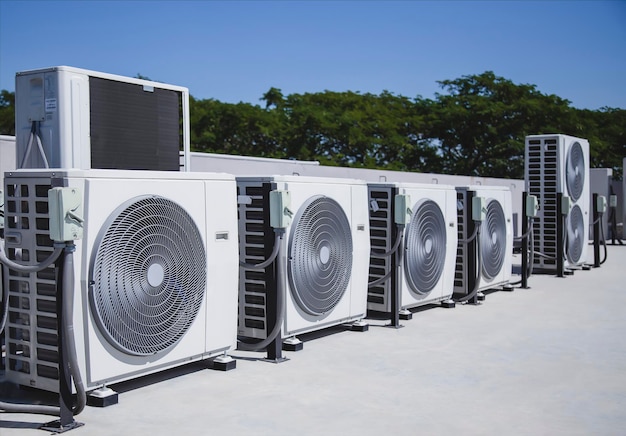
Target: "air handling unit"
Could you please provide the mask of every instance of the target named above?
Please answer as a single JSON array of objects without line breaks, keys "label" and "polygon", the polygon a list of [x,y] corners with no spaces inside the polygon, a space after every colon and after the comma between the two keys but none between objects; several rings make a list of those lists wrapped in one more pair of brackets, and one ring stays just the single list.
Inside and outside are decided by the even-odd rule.
[{"label": "air handling unit", "polygon": [[[535,242],[535,249],[543,255],[534,258],[534,265],[536,269],[551,270],[557,269],[557,256],[562,252],[565,267],[574,267],[583,264],[586,260],[586,252],[589,239],[589,215],[590,211],[589,176],[589,144],[587,140],[560,134],[527,135],[525,153],[525,180],[527,193],[537,197],[540,209],[533,225],[533,235]],[[561,226],[563,215],[566,225]],[[557,242],[562,241],[563,245],[559,247]],[[561,198],[560,205],[556,198]]]},{"label": "air handling unit", "polygon": [[460,301],[477,302],[481,296],[481,291],[491,289],[508,288],[512,275],[513,236],[511,191],[508,187],[473,185],[457,187],[457,209],[458,243],[454,282],[454,297]]},{"label": "air handling unit", "polygon": [[[50,188],[64,187],[71,191],[73,204],[67,229],[70,239],[82,229],[82,239],[76,241],[73,281],[75,285],[73,321],[78,365],[87,390],[148,374],[193,361],[224,355],[236,342],[238,260],[236,190],[234,177],[222,174],[111,170],[32,170],[28,169],[5,174],[7,208],[5,244],[8,257],[21,264],[33,265],[47,258],[53,250],[51,235],[58,209],[48,197]],[[56,307],[59,283],[53,266],[37,273],[9,272],[6,379],[17,384],[52,391],[57,391],[59,380],[59,349]]]},{"label": "air handling unit", "polygon": [[372,312],[392,313],[392,293],[397,292],[400,297],[399,306],[408,318],[407,308],[449,300],[453,293],[453,287],[457,238],[456,191],[453,186],[406,183],[368,183],[371,249],[369,276],[368,310]]},{"label": "air handling unit", "polygon": [[189,166],[189,93],[187,88],[145,80],[114,75],[64,66],[20,72],[16,73],[16,168],[59,168],[156,170],[178,171]]},{"label": "air handling unit", "polygon": [[[239,207],[240,258],[244,265],[240,268],[239,310],[239,335],[241,340],[249,343],[267,340],[276,330],[288,341],[297,341],[295,335],[345,323],[358,322],[367,314],[367,282],[370,246],[367,201],[367,184],[359,180],[289,176],[270,176],[266,177],[237,177]],[[279,254],[270,264],[261,269],[253,266],[268,262],[280,242],[276,231],[283,233],[283,255]],[[277,302],[284,301],[284,310],[276,309]]]}]

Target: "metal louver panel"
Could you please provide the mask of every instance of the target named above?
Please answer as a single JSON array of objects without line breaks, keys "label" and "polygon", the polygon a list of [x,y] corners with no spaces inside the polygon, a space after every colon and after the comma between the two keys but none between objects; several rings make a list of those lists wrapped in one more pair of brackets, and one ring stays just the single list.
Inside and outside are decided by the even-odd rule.
[{"label": "metal louver panel", "polygon": [[[394,233],[392,211],[393,193],[391,187],[368,187],[370,203],[375,201],[375,210],[370,207],[369,221],[370,227],[370,238],[371,248],[379,252],[386,252],[390,250],[393,244]],[[370,309],[382,312],[388,310],[388,302],[390,294],[392,288],[391,284],[392,280],[390,279],[368,288],[368,304]],[[373,282],[386,276],[394,263],[393,256],[380,257],[378,256],[370,256],[369,278],[369,282]]]},{"label": "metal louver panel", "polygon": [[481,225],[481,229],[480,242],[482,258],[482,273],[484,278],[489,281],[493,280],[500,272],[505,258],[507,248],[506,245],[506,219],[502,207],[498,201],[491,199],[488,200],[486,216]]},{"label": "metal louver panel", "polygon": [[[5,331],[7,379],[22,385],[58,391],[59,365],[59,351],[57,317],[57,295],[55,269],[54,264],[42,271],[26,274],[11,270],[5,270],[8,274],[8,317]],[[23,264],[34,264],[48,258],[53,250],[53,243],[49,236],[48,191],[51,187],[51,180],[47,178],[15,178],[5,178],[6,235],[17,231],[22,237],[18,239],[10,238],[5,239],[5,249],[9,258]]]},{"label": "metal louver panel", "polygon": [[583,215],[580,206],[574,205],[567,218],[567,229],[568,235],[567,242],[567,256],[570,262],[575,263],[580,261],[582,254],[584,242],[584,224],[585,226]]},{"label": "metal louver panel", "polygon": [[428,294],[439,281],[445,264],[446,248],[446,223],[442,212],[437,203],[431,200],[425,200],[413,207],[414,212],[406,231],[405,246],[405,269],[407,282],[412,291],[421,294]]},{"label": "metal louver panel", "polygon": [[93,285],[89,295],[94,317],[103,335],[109,343],[121,351],[131,355],[151,355],[168,349],[181,339],[193,322],[202,303],[206,285],[207,259],[201,235],[193,220],[185,210],[174,202],[162,197],[152,196],[136,198],[126,203],[111,215],[108,224],[103,227],[95,245],[97,249],[92,260],[91,272]]},{"label": "metal louver panel", "polygon": [[292,294],[301,309],[311,315],[318,316],[330,312],[337,304],[347,289],[351,276],[353,254],[352,250],[353,246],[349,221],[340,205],[333,199],[323,196],[315,196],[308,199],[301,207],[294,219],[289,244],[288,276]]},{"label": "metal louver panel", "polygon": [[527,168],[526,181],[528,194],[537,196],[540,203],[540,216],[536,218],[533,227],[533,233],[536,249],[548,257],[537,257],[533,260],[535,264],[554,267],[556,263],[557,220],[556,205],[559,172],[558,167],[558,147],[557,140],[552,138],[530,140],[527,145]]},{"label": "metal louver panel", "polygon": [[[466,292],[468,285],[468,254],[469,250],[466,244],[458,241],[456,254],[455,267],[454,288],[456,292]],[[459,190],[457,193],[457,230],[458,240],[462,241],[468,238],[468,221],[466,218],[465,204],[467,203],[467,191],[463,191]]]},{"label": "metal louver panel", "polygon": [[574,142],[569,149],[567,156],[566,175],[565,175],[568,193],[574,201],[578,201],[582,194],[584,186],[585,176],[585,164],[583,150],[579,142]]}]

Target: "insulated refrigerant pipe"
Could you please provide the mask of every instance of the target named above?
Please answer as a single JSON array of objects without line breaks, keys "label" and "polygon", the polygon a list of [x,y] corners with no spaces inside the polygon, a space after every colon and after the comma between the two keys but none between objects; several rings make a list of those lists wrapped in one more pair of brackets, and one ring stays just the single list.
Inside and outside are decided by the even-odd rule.
[{"label": "insulated refrigerant pipe", "polygon": [[243,266],[254,269],[262,269],[269,265],[277,259],[276,270],[277,281],[276,282],[276,290],[277,294],[276,303],[277,317],[275,325],[267,337],[259,342],[253,343],[247,343],[238,338],[238,348],[244,351],[261,351],[268,347],[278,336],[281,332],[284,319],[286,276],[285,270],[286,260],[284,234],[284,229],[275,229],[276,234],[272,253],[267,260],[258,264],[251,264],[239,263]]},{"label": "insulated refrigerant pipe", "polygon": [[[71,374],[77,394],[77,403],[72,409],[73,415],[78,415],[83,411],[86,404],[86,393],[79,370],[74,337],[73,316],[74,288],[73,253],[76,247],[72,244],[60,246],[55,245],[55,250],[49,259],[38,265],[28,266],[21,265],[7,259],[4,255],[0,253],[0,259],[5,266],[23,272],[35,272],[48,268],[63,252],[63,272],[61,280],[61,287],[63,295],[62,320],[63,318],[62,330],[67,342],[67,356]],[[0,402],[0,411],[7,413],[22,413],[61,416],[61,407],[29,404],[19,404]],[[55,255],[55,259],[49,260]],[[21,269],[26,267],[28,271]]]}]

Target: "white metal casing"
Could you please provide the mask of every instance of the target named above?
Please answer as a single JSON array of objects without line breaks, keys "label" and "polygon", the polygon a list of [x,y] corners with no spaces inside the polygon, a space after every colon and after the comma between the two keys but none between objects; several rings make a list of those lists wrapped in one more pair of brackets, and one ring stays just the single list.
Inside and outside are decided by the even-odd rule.
[{"label": "white metal casing", "polygon": [[[471,236],[467,223],[471,218],[472,204],[468,204],[467,197],[469,193],[473,193],[474,197],[482,197],[487,211],[486,220],[481,223],[480,241],[485,245],[490,245],[493,250],[492,254],[481,251],[482,263],[479,268],[481,272],[478,287],[479,291],[493,288],[510,283],[512,275],[513,236],[513,227],[511,191],[508,187],[477,185],[456,187],[459,200],[458,209],[459,218],[468,208],[471,212],[465,215],[465,222],[463,226],[459,220],[459,251],[457,255],[457,262],[455,284],[455,293],[469,293],[473,289],[467,289],[469,283],[470,288],[473,277],[467,277],[463,280],[460,279],[459,274],[460,269],[465,268],[469,261],[468,256],[476,256],[472,250],[467,250],[467,245],[462,242]],[[502,263],[498,271],[490,278],[485,274],[486,256],[502,256]],[[504,213],[503,222],[492,221],[495,226],[490,228],[489,219],[490,202],[496,202]],[[504,236],[504,240],[501,240],[499,234]],[[467,274],[476,273],[472,271]]]},{"label": "white metal casing", "polygon": [[[399,271],[401,277],[398,283],[401,288],[401,308],[409,308],[434,303],[448,299],[453,293],[454,274],[456,250],[458,237],[456,219],[456,189],[450,185],[383,182],[385,183],[367,183],[371,202],[377,200],[373,197],[378,197],[377,205],[381,208],[377,214],[370,206],[370,227],[372,248],[378,247],[380,251],[388,251],[393,245],[389,224],[394,225],[390,213],[394,206],[388,202],[395,200],[394,192],[410,197],[411,218],[405,230],[403,245],[404,252],[402,257],[406,263],[410,251],[417,250],[424,254],[425,261],[429,256],[431,251],[441,247],[431,246],[429,241],[418,241],[418,246],[413,247],[408,244],[408,232],[411,226],[427,226],[421,230],[429,237],[437,236],[430,232],[433,224],[438,224],[430,214],[425,222],[417,222],[415,217],[421,205],[428,201],[434,202],[440,211],[443,219],[442,224],[445,228],[445,255],[441,274],[431,290],[423,292],[414,289],[407,277],[406,264]],[[387,281],[370,290],[368,298],[368,310],[391,313],[391,302],[389,294],[392,290],[391,281]],[[381,268],[379,276],[372,274],[379,267],[370,263],[370,282],[386,273],[393,267],[392,262],[386,262],[385,268]],[[372,256],[371,262],[381,263]]]},{"label": "white metal casing", "polygon": [[[16,73],[16,168],[46,168],[45,164],[35,140],[27,154],[27,147],[33,122],[39,123],[43,150],[50,168],[76,168],[80,169],[103,168],[149,169],[190,169],[190,160],[189,90],[184,87],[66,66],[57,66]],[[116,166],[104,166],[92,165],[92,144],[96,142],[106,145],[119,142],[120,138],[145,138],[153,134],[152,153],[142,149],[133,150],[135,142],[131,141],[115,153],[121,154],[128,152],[128,156],[119,158]],[[168,153],[168,168],[144,166],[141,159],[161,160],[157,155],[164,153],[155,147],[164,137],[159,131],[161,125],[167,124],[171,127],[168,131],[175,136],[176,143],[171,146],[181,149]],[[156,105],[162,104],[166,93],[180,102],[173,102],[171,107],[180,113],[161,112],[150,114],[156,118],[142,130],[142,122],[148,119],[147,110],[155,110]],[[127,111],[123,120],[118,120],[115,126],[111,125],[111,113],[101,114],[98,120],[92,120],[92,110],[108,106]],[[106,84],[121,86],[114,92],[106,92],[96,102],[90,82],[96,80]],[[136,106],[125,100],[131,95],[139,96],[143,93],[156,95],[151,102],[133,100]],[[94,122],[107,127],[102,130],[94,131]],[[132,160],[132,167],[125,167],[126,160]],[[111,138],[123,131],[123,135]]]},{"label": "white metal casing", "polygon": [[[534,227],[535,249],[549,257],[536,257],[534,262],[536,267],[547,269],[556,269],[556,227],[557,223],[556,204],[556,197],[558,193],[571,199],[571,210],[567,213],[565,239],[577,239],[581,242],[575,245],[576,251],[572,256],[566,244],[564,260],[565,267],[580,265],[586,261],[587,246],[589,242],[590,200],[589,142],[585,139],[561,134],[546,134],[526,136],[525,157],[525,175],[526,193],[537,196],[539,204],[538,216],[535,220]],[[571,157],[576,146],[581,153],[582,166],[568,169],[568,161]],[[582,224],[572,231],[572,210],[578,217],[582,216]],[[576,188],[570,191],[568,187],[568,178],[577,182],[569,186]]]},{"label": "white metal casing", "polygon": [[[33,195],[36,187],[53,184],[78,188],[84,193],[84,238],[76,242],[74,257],[75,294],[73,323],[80,371],[87,389],[144,375],[182,364],[218,355],[236,346],[236,327],[238,264],[236,194],[235,177],[226,174],[107,170],[16,170],[6,176],[7,187],[13,185],[18,193],[26,185]],[[170,200],[182,207],[193,220],[201,236],[207,258],[206,287],[196,317],[181,338],[166,350],[150,355],[130,355],[111,345],[96,323],[88,295],[91,291],[92,278],[91,265],[100,235],[121,205],[145,196],[159,196]],[[54,365],[36,360],[25,362],[32,368],[31,374],[7,368],[7,379],[19,384],[52,391],[58,390],[58,380],[33,374],[36,364]],[[42,315],[54,318],[56,313],[39,313],[39,306],[42,301],[49,306],[55,301],[54,293],[46,297],[31,294],[30,311],[22,307],[10,309],[22,318],[30,316],[31,340],[40,334],[55,335],[54,331],[38,327],[33,318]],[[7,247],[17,249],[33,244],[37,236],[32,226],[22,230],[19,225],[7,229]],[[7,200],[16,202],[29,201],[31,214],[40,198],[22,198],[18,195]],[[38,288],[47,284],[31,273],[29,287]],[[45,348],[53,352],[56,348],[47,344],[37,344],[33,342],[30,348]],[[40,213],[29,217],[31,223],[39,218],[48,219]],[[22,322],[12,325],[10,320],[8,328],[25,328]],[[18,212],[14,221],[19,222],[21,217],[18,205]],[[21,356],[7,356],[8,359],[20,360]],[[35,360],[35,353],[31,350],[28,354]],[[141,275],[147,271],[135,271]]]},{"label": "white metal casing", "polygon": [[[367,185],[361,180],[290,176],[237,176],[238,196],[256,196],[251,205],[259,207],[254,212],[245,205],[240,202],[239,220],[240,242],[240,256],[250,263],[250,257],[245,254],[249,248],[263,249],[261,245],[248,243],[249,236],[255,236],[248,229],[252,221],[247,218],[251,212],[261,214],[269,207],[269,202],[263,203],[263,198],[250,193],[258,193],[263,186],[271,190],[288,191],[290,198],[290,209],[294,214],[294,220],[287,226],[284,238],[289,252],[293,229],[297,224],[298,213],[304,209],[304,205],[313,198],[326,197],[335,201],[339,204],[349,222],[353,249],[351,275],[346,290],[333,308],[322,315],[313,315],[302,310],[295,298],[289,279],[285,281],[287,287],[285,291],[286,303],[282,333],[284,338],[334,325],[364,318],[366,313],[367,299],[368,256],[370,247],[367,202]],[[264,323],[267,308],[262,304],[248,304],[249,297],[262,297],[264,292],[256,294],[248,285],[266,285],[268,281],[250,279],[250,275],[258,277],[253,269],[241,268],[240,277],[239,335],[251,338],[265,338],[271,326],[264,325],[257,328],[248,323],[253,317],[259,322]],[[258,221],[258,225],[263,225],[265,232],[272,232],[269,222]],[[263,311],[256,316],[250,316],[249,311]],[[288,274],[288,265],[284,265],[284,271]],[[257,263],[265,259],[259,258],[253,260]]]}]

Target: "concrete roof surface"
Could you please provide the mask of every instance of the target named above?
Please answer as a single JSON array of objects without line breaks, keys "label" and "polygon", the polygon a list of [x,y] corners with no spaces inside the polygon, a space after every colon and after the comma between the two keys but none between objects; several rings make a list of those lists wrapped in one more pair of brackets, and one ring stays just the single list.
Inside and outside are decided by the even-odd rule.
[{"label": "concrete roof surface", "polygon": [[[196,363],[111,387],[120,392],[119,404],[105,408],[88,407],[75,419],[85,425],[68,433],[72,435],[168,435],[172,434],[215,435],[379,435],[383,434],[406,435],[557,435],[624,434],[626,422],[626,246],[608,246],[608,261],[600,268],[578,272],[562,279],[551,275],[533,275],[529,280],[530,289],[489,293],[482,305],[458,305],[453,310],[436,307],[420,310],[399,329],[386,328],[384,320],[370,320],[370,330],[362,333],[336,328],[303,336],[304,350],[285,354],[291,360],[278,364],[263,362],[264,354],[236,351],[230,353],[237,358],[237,369],[227,372],[206,370],[206,363]],[[49,416],[0,413],[0,436],[25,436],[45,434],[37,425],[55,419]],[[0,399],[25,400],[39,393],[8,386],[0,374]]]}]

